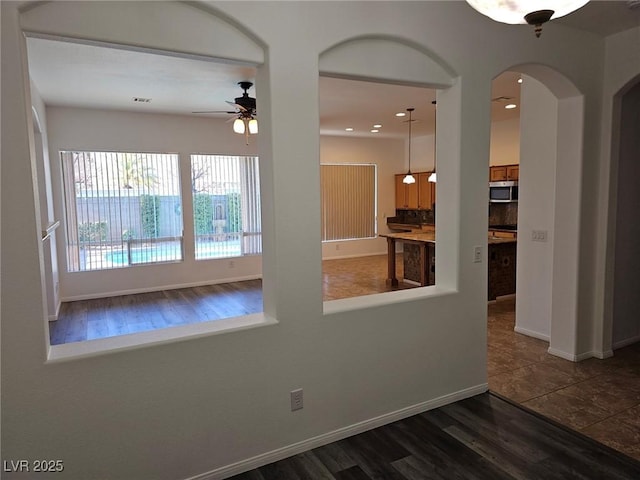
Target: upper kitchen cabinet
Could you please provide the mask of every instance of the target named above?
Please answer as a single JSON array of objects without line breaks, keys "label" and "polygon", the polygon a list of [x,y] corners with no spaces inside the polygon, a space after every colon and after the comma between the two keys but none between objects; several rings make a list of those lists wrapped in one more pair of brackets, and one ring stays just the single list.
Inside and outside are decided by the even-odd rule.
[{"label": "upper kitchen cabinet", "polygon": [[417,176],[418,192],[418,209],[427,210],[431,210],[435,202],[435,190],[436,184],[428,181],[431,172],[427,172],[423,173],[419,173]]},{"label": "upper kitchen cabinet", "polygon": [[408,209],[431,210],[435,202],[436,188],[435,183],[427,182],[431,172],[413,173],[416,180],[414,184],[406,184],[402,181],[406,174],[395,174],[396,209]]},{"label": "upper kitchen cabinet", "polygon": [[490,167],[490,182],[501,181],[517,181],[519,178],[519,165],[503,165],[501,166],[496,166]]},{"label": "upper kitchen cabinet", "polygon": [[395,179],[396,209],[418,209],[418,183],[408,184],[403,183],[403,179],[406,174],[396,174]]}]

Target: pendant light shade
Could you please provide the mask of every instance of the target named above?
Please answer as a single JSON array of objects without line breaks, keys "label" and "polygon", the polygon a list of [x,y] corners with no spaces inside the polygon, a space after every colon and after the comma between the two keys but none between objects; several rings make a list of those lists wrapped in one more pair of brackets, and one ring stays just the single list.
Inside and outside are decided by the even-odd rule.
[{"label": "pendant light shade", "polygon": [[410,165],[411,167],[411,143],[412,113],[414,110],[414,108],[406,108],[409,113],[409,118],[408,122],[409,126],[408,145],[408,159],[409,163],[408,167],[408,171],[403,179],[403,183],[408,184],[412,184],[416,182],[415,177],[412,175]]},{"label": "pendant light shade", "polygon": [[403,183],[408,184],[412,184],[416,182],[415,177],[411,174],[410,170],[405,176],[403,179]]},{"label": "pendant light shade", "polygon": [[564,16],[584,6],[590,0],[478,0],[466,0],[469,5],[482,14],[500,23],[513,24],[527,24],[535,25],[536,36],[540,36],[542,24],[550,20]]}]

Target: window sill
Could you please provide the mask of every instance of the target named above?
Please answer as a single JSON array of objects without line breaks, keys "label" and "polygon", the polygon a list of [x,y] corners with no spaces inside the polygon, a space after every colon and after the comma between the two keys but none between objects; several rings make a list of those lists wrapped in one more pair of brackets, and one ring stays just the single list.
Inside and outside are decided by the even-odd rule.
[{"label": "window sill", "polygon": [[200,338],[243,330],[278,324],[278,321],[261,313],[167,328],[79,342],[49,346],[47,364],[62,362],[114,353],[159,345]]}]

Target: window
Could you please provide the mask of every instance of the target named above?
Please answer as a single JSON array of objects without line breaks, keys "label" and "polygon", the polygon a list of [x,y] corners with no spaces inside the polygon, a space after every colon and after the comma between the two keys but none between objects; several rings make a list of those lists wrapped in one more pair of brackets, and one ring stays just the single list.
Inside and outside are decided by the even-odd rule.
[{"label": "window", "polygon": [[262,253],[261,237],[261,213],[258,156],[191,155],[191,161],[195,241],[196,260],[230,257]]},{"label": "window", "polygon": [[321,164],[321,197],[322,241],[357,239],[371,238],[376,236],[377,230],[376,214],[377,208],[377,176],[376,165],[350,164]]},{"label": "window", "polygon": [[181,261],[183,257],[182,233],[183,229],[179,175],[178,155],[168,154],[97,152],[61,151],[65,203],[67,246],[67,269],[71,272],[119,268],[142,264]]}]

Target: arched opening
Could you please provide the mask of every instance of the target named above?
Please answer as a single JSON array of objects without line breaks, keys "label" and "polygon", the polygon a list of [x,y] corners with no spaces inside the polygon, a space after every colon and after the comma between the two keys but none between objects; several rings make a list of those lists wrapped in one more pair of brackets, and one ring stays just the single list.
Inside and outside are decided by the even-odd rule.
[{"label": "arched opening", "polygon": [[[245,212],[246,198],[259,205],[258,149],[255,140],[248,145],[225,123],[232,108],[224,102],[242,96],[238,81],[255,81],[264,59],[264,48],[250,32],[210,11],[171,1],[158,5],[135,3],[126,5],[90,4],[69,5],[46,2],[22,13],[34,98],[43,105],[35,144],[37,156],[39,139],[48,139],[41,149],[51,157],[51,178],[37,170],[38,188],[51,191],[54,199],[41,213],[56,207],[51,216],[65,221],[57,242],[61,300],[78,301],[215,284],[262,278],[260,244],[244,233],[260,237],[260,208]],[[51,337],[51,345],[89,339],[116,340],[103,342],[105,350],[118,345],[117,335],[145,332],[165,327],[186,325],[184,312],[168,322],[121,325],[115,328],[85,321],[84,332],[74,333],[64,325],[65,339]],[[223,313],[196,306],[192,324],[215,318],[239,317],[263,311],[261,297],[251,301],[251,311],[241,308]],[[83,235],[91,251],[69,261],[69,244]],[[170,28],[183,22],[192,26],[192,32],[168,41],[160,25]],[[144,253],[142,247],[178,242],[167,257],[156,260],[156,252]],[[216,217],[215,200],[221,200],[235,220],[222,226]],[[155,29],[122,28],[131,17],[153,19]],[[107,19],[98,23],[102,27],[85,30],[82,22],[68,21],[76,17]],[[195,201],[198,194],[210,197],[205,220],[196,216],[203,211]],[[198,237],[217,245],[202,256]],[[56,299],[57,281],[47,282],[47,297]],[[207,171],[195,169],[203,166],[202,155],[215,156]],[[166,163],[155,164],[154,158],[167,156],[175,169],[165,168]],[[87,258],[98,258],[100,268],[87,267]],[[188,329],[172,330],[177,336],[188,334]],[[144,274],[150,263],[156,271],[153,275]],[[208,230],[201,232],[195,230],[199,221]],[[79,212],[90,212],[81,223]],[[126,202],[117,193],[127,190]],[[89,68],[74,75],[73,68]],[[126,163],[134,159],[130,174]],[[102,159],[112,151],[112,159]],[[251,226],[251,233],[240,229]],[[88,268],[69,268],[81,264]],[[227,177],[213,179],[218,173]],[[212,162],[225,164],[215,168]]]},{"label": "arched opening", "polygon": [[[451,86],[455,80],[451,72],[434,54],[401,39],[372,37],[351,39],[329,49],[320,56],[320,147],[322,215],[323,291],[324,300],[344,299],[435,284],[435,224],[436,184],[427,180],[435,169],[436,93]],[[410,169],[416,182],[406,185],[402,181]],[[408,108],[413,109],[411,120],[412,134],[409,138]],[[365,226],[363,218],[371,218]],[[335,186],[344,183],[342,190]]]},{"label": "arched opening", "polygon": [[615,197],[615,225],[613,246],[614,250],[613,265],[613,272],[611,342],[613,351],[640,341],[640,318],[637,314],[640,305],[635,284],[637,271],[640,268],[637,239],[640,232],[640,224],[636,220],[636,208],[640,199],[640,194],[637,188],[637,179],[640,172],[637,160],[640,155],[640,142],[637,129],[640,122],[640,78],[635,78],[617,93],[614,99],[614,131],[618,132],[613,140],[612,159],[614,176],[611,180]]},{"label": "arched opening", "polygon": [[579,242],[580,187],[582,163],[583,99],[579,91],[561,73],[542,65],[520,65],[509,68],[522,76],[520,113],[518,223],[516,307],[515,331],[549,342],[549,353],[574,361],[579,360],[577,349],[577,321],[578,251],[575,247]]}]

